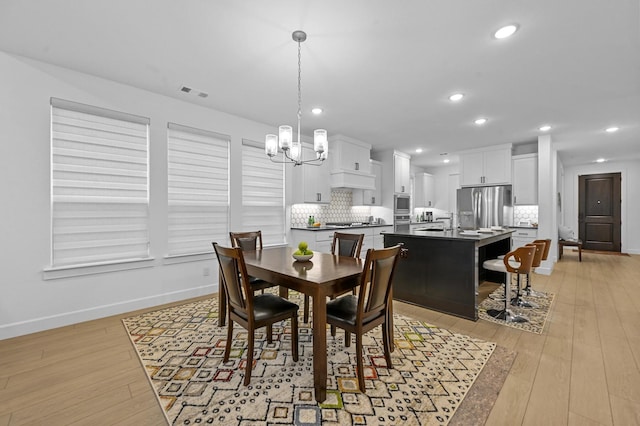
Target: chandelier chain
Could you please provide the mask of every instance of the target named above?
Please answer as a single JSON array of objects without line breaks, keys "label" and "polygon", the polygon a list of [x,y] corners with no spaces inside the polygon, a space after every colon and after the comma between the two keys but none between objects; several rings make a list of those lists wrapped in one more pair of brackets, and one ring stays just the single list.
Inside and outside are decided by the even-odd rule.
[{"label": "chandelier chain", "polygon": [[301,41],[298,41],[298,98],[298,109],[297,113],[298,129],[298,141],[301,142],[300,133],[301,135],[301,114],[302,116],[301,107],[302,98],[301,93]]}]

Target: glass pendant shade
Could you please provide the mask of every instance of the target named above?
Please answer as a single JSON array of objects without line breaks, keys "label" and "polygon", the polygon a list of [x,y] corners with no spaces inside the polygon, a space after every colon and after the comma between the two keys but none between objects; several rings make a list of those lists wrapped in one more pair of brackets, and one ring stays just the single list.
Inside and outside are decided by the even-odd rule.
[{"label": "glass pendant shade", "polygon": [[272,134],[267,134],[265,138],[265,152],[269,157],[273,157],[277,154],[278,146],[278,138],[276,135]]},{"label": "glass pendant shade", "polygon": [[293,130],[291,126],[285,125],[279,126],[279,145],[282,150],[286,150],[291,148],[292,142]]},{"label": "glass pendant shade", "polygon": [[302,150],[302,146],[300,141],[293,141],[292,144],[290,152],[290,157],[295,161],[300,161],[301,159]]},{"label": "glass pendant shade", "polygon": [[327,131],[324,129],[315,129],[314,132],[314,151],[318,154],[318,158],[322,157],[325,158],[327,157],[328,146],[327,135]]}]

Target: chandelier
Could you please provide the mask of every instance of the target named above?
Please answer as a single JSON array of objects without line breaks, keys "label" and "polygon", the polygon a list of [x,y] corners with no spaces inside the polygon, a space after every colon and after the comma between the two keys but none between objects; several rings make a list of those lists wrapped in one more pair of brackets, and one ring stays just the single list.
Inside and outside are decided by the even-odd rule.
[{"label": "chandelier", "polygon": [[[265,138],[265,151],[273,163],[287,163],[292,162],[295,166],[304,164],[319,165],[327,158],[328,152],[328,148],[327,133],[325,129],[318,129],[314,130],[314,150],[316,154],[316,159],[302,160],[301,121],[302,110],[301,109],[302,98],[301,93],[301,43],[305,41],[307,36],[304,31],[298,30],[292,33],[293,40],[298,43],[298,80],[297,84],[298,98],[297,123],[297,140],[293,140],[293,130],[291,126],[287,125],[283,125],[279,126],[279,135],[271,134],[267,134]],[[283,161],[274,159],[278,152],[278,147],[283,153]]]}]

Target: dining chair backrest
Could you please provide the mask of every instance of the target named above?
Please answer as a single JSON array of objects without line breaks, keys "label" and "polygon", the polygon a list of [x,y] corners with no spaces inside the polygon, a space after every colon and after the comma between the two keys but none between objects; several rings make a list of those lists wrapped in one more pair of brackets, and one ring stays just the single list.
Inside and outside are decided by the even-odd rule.
[{"label": "dining chair backrest", "polygon": [[533,243],[545,243],[545,245],[542,256],[542,261],[547,260],[551,245],[551,239],[537,239],[539,240],[534,240]]},{"label": "dining chair backrest", "polygon": [[[526,245],[517,248],[514,250],[506,254],[503,261],[507,271],[512,273],[523,274],[528,274],[531,270],[536,249],[536,245]],[[516,264],[512,263],[514,260]]]},{"label": "dining chair backrest", "polygon": [[335,255],[351,257],[360,257],[361,250],[364,237],[364,234],[354,234],[335,232],[333,236],[331,247],[331,253]]},{"label": "dining chair backrest", "polygon": [[531,245],[535,246],[535,250],[533,259],[532,264],[532,268],[536,268],[540,266],[542,261],[544,251],[546,244],[545,242],[533,242],[526,245]]},{"label": "dining chair backrest", "polygon": [[228,300],[229,309],[241,314],[248,320],[253,313],[253,305],[252,301],[253,293],[249,287],[249,281],[242,250],[240,247],[233,247],[229,248],[220,246],[214,242],[213,244],[219,264],[221,276]]},{"label": "dining chair backrest", "polygon": [[231,232],[229,233],[232,246],[235,247],[240,247],[244,251],[262,250],[262,237],[260,229],[258,231],[244,232]]},{"label": "dining chair backrest", "polygon": [[392,279],[402,246],[399,244],[392,247],[377,250],[371,249],[367,250],[363,272],[361,275],[360,289],[358,301],[357,322],[365,322],[372,319],[386,314],[387,308],[390,301]]}]

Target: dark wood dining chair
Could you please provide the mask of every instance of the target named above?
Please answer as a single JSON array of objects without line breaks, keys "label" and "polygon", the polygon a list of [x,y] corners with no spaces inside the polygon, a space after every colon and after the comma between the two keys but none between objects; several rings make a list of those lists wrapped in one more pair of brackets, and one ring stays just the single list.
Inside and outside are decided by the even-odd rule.
[{"label": "dark wood dining chair", "polygon": [[291,323],[291,348],[293,360],[298,362],[298,305],[279,296],[269,293],[254,295],[254,291],[250,286],[242,249],[238,247],[229,248],[220,246],[214,242],[213,246],[218,260],[223,285],[226,291],[228,315],[228,329],[223,361],[227,362],[229,358],[233,335],[233,323],[236,322],[248,331],[248,346],[246,354],[246,362],[244,383],[245,387],[250,383],[254,349],[255,329],[267,326],[267,339],[270,344],[272,340],[272,325],[277,322],[290,319]]},{"label": "dark wood dining chair", "polygon": [[[263,246],[262,241],[262,235],[260,230],[256,231],[244,232],[229,232],[232,247],[239,247],[244,251],[262,250]],[[255,291],[260,290],[264,292],[263,290],[277,285],[258,278],[250,277],[250,282],[251,288]]]},{"label": "dark wood dining chair", "polygon": [[[334,233],[331,245],[331,254],[342,256],[359,258],[360,256],[362,245],[364,238],[364,234],[355,234],[335,232]],[[308,323],[309,318],[310,298],[308,295],[304,295],[303,318],[304,323]],[[344,293],[340,293],[331,296],[332,299]],[[332,328],[332,335],[335,335],[335,328]],[[353,291],[355,295],[355,287]]]},{"label": "dark wood dining chair", "polygon": [[379,325],[383,326],[382,331],[384,352],[387,368],[394,368],[391,361],[392,331],[388,325],[390,321],[391,287],[393,275],[399,256],[401,248],[400,244],[392,247],[376,250],[370,248],[367,252],[363,271],[360,281],[360,290],[358,295],[348,294],[327,302],[327,323],[345,330],[345,346],[350,346],[351,333],[355,334],[356,340],[357,375],[360,391],[365,393],[362,345],[363,335]]}]

